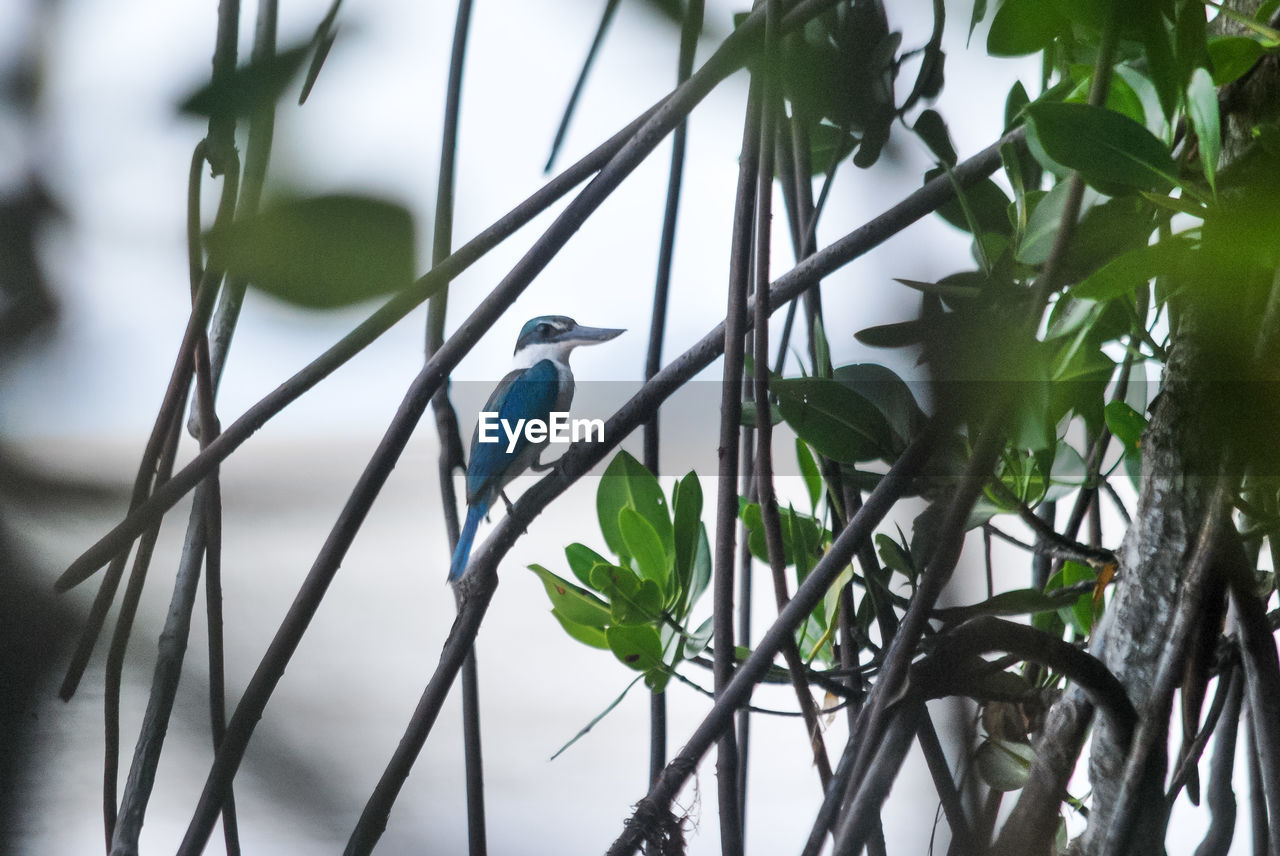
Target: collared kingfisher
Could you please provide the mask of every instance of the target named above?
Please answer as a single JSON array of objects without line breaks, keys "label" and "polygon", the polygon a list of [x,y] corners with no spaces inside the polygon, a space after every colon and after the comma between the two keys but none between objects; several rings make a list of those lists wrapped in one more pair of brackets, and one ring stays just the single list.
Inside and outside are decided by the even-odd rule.
[{"label": "collared kingfisher", "polygon": [[[508,426],[535,419],[548,423],[553,412],[562,413],[568,410],[574,394],[574,379],[568,361],[571,351],[577,346],[598,344],[613,339],[625,331],[620,329],[586,327],[565,316],[546,315],[530,319],[521,330],[514,350],[514,368],[497,385],[483,408],[484,413],[498,413],[498,423]],[[528,468],[543,469],[537,461],[547,441],[533,442],[522,432],[510,442],[500,432],[498,442],[480,442],[480,424],[472,437],[466,481],[468,512],[453,554],[448,579],[455,583],[466,570],[477,527],[492,505],[508,483]]]}]

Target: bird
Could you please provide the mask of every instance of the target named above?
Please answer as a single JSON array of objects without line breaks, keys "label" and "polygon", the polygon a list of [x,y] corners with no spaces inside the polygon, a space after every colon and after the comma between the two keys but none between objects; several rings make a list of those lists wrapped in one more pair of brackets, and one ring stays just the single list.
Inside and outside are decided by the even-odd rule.
[{"label": "bird", "polygon": [[[620,335],[624,329],[587,327],[566,316],[542,315],[531,319],[522,327],[515,346],[513,369],[496,385],[481,413],[496,414],[499,425],[516,425],[519,419],[549,421],[553,412],[560,413],[567,411],[574,395],[574,379],[568,357],[575,347],[602,343]],[[466,571],[477,527],[500,495],[510,508],[503,491],[507,484],[528,468],[546,469],[537,462],[548,441],[533,442],[522,432],[513,439],[499,430],[496,443],[491,439],[481,442],[481,421],[473,432],[466,478],[467,515],[452,556],[448,577],[449,583],[456,583]]]}]

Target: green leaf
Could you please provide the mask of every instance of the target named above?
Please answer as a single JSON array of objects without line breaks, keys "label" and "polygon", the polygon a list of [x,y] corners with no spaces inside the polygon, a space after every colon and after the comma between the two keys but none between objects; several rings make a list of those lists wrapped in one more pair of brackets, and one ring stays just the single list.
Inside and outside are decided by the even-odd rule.
[{"label": "green leaf", "polygon": [[628,452],[620,451],[610,463],[601,479],[597,494],[597,512],[601,531],[610,550],[624,560],[631,557],[618,526],[619,513],[623,507],[631,507],[647,520],[658,534],[665,553],[673,553],[673,531],[665,496],[655,476]]},{"label": "green leaf", "polygon": [[710,581],[712,569],[711,552],[705,525],[699,521],[697,549],[695,553],[692,577],[690,582],[688,597],[686,598],[687,610],[691,608],[705,591]]},{"label": "green leaf", "polygon": [[1108,404],[1105,409],[1105,419],[1107,426],[1111,431],[1124,445],[1126,452],[1139,450],[1142,435],[1147,428],[1147,420],[1133,408],[1123,401],[1116,401]]},{"label": "green leaf", "polygon": [[1023,112],[1030,103],[1030,99],[1021,81],[1015,81],[1006,98],[1004,119],[1006,132],[1013,129],[1016,125],[1021,123],[1023,116]]},{"label": "green leaf", "polygon": [[834,379],[873,405],[884,417],[893,434],[895,443],[894,452],[900,451],[916,433],[925,420],[925,416],[906,382],[892,370],[882,365],[873,363],[856,363],[838,367],[834,373]]},{"label": "green leaf", "polygon": [[966,42],[966,47],[968,47],[968,41],[971,37],[977,25],[982,21],[986,14],[987,8],[987,0],[974,0],[970,20]]},{"label": "green leaf", "polygon": [[[581,738],[591,731],[599,722],[620,704],[630,690],[643,676],[637,676],[627,686],[620,695],[616,698],[602,711],[577,732],[577,734],[555,752],[549,760],[553,761]],[[606,643],[604,647],[608,648]]]},{"label": "green leaf", "polygon": [[875,537],[877,552],[885,566],[901,574],[909,579],[915,579],[918,573],[912,562],[908,551],[887,535],[878,533]]},{"label": "green leaf", "polygon": [[278,52],[260,62],[255,61],[239,67],[223,78],[212,81],[184,99],[179,108],[184,113],[205,116],[248,117],[264,108],[270,108],[280,97],[297,74],[311,49],[309,43]]},{"label": "green leaf", "polygon": [[804,481],[811,505],[811,509],[815,514],[822,494],[823,480],[815,460],[807,445],[797,436],[795,444],[798,467]]},{"label": "green leaf", "polygon": [[1069,291],[1071,296],[1080,300],[1105,301],[1128,295],[1154,277],[1173,274],[1184,266],[1193,250],[1193,242],[1184,236],[1174,236],[1152,245],[1141,247],[1122,254],[1111,261]]},{"label": "green leaf", "polygon": [[815,318],[813,329],[815,364],[813,368],[813,376],[820,378],[828,378],[831,364],[829,344],[821,318]]},{"label": "green leaf", "polygon": [[263,208],[259,213],[207,233],[210,255],[222,260],[231,274],[246,277],[253,286],[278,298],[302,307],[322,309],[341,307],[404,289],[412,283],[415,252],[413,219],[405,207],[378,199],[353,195],[330,195],[280,200]]},{"label": "green leaf", "polygon": [[1183,84],[1170,42],[1169,32],[1164,22],[1160,0],[1138,0],[1129,5],[1129,10],[1137,27],[1146,53],[1149,77],[1155,85],[1165,118],[1172,117],[1177,108]]},{"label": "green leaf", "polygon": [[[1006,213],[1010,199],[995,182],[988,178],[961,189],[957,187],[958,195],[938,208],[936,213],[952,226],[971,233],[975,226],[979,234],[993,232],[999,234],[1010,234],[1013,229]],[[941,167],[927,170],[924,177],[926,183],[945,172]]]},{"label": "green leaf", "polygon": [[951,141],[946,124],[938,112],[928,108],[919,115],[913,128],[916,134],[920,137],[939,160],[951,166],[955,165],[957,161],[957,156]]},{"label": "green leaf", "polygon": [[628,552],[635,560],[641,576],[656,583],[660,589],[665,591],[668,575],[667,556],[657,532],[649,522],[631,507],[627,506],[619,511],[619,528]]},{"label": "green leaf", "polygon": [[1221,87],[1233,82],[1250,70],[1265,53],[1264,47],[1255,39],[1243,36],[1221,36],[1211,38],[1208,42],[1208,50],[1212,65],[1214,85]]},{"label": "green leaf", "polygon": [[709,617],[695,630],[689,636],[685,643],[684,654],[686,658],[691,659],[697,656],[705,650],[710,641],[713,634],[714,626],[713,618]]},{"label": "green leaf", "polygon": [[603,628],[584,625],[568,620],[558,609],[553,608],[552,613],[567,634],[576,641],[594,648],[607,649],[608,645],[605,632]]},{"label": "green leaf", "polygon": [[821,454],[845,463],[854,463],[890,456],[893,451],[891,428],[883,416],[866,398],[834,380],[818,378],[795,378],[776,381],[773,386],[783,417],[795,432]]},{"label": "green leaf", "polygon": [[1221,132],[1217,89],[1208,71],[1201,66],[1193,71],[1187,90],[1187,111],[1196,132],[1204,172],[1211,189],[1216,193],[1216,175],[1221,152]]},{"label": "green leaf", "polygon": [[603,628],[611,619],[609,606],[590,592],[558,576],[538,564],[532,564],[528,566],[541,580],[551,601],[554,611],[565,620],[578,624],[596,628]]},{"label": "green leaf", "polygon": [[1015,255],[1016,260],[1024,264],[1035,265],[1043,264],[1049,257],[1063,214],[1069,187],[1068,182],[1059,182],[1049,193],[1041,197],[1030,214],[1025,232]]},{"label": "green leaf", "polygon": [[586,586],[593,587],[591,580],[591,574],[596,565],[611,565],[609,561],[593,550],[580,543],[569,544],[565,549],[566,558],[574,575]]},{"label": "green leaf", "polygon": [[988,33],[987,50],[990,55],[1003,57],[1020,56],[1038,52],[1050,46],[1067,23],[1050,5],[1039,0],[1005,0],[997,12]]},{"label": "green leaf", "polygon": [[646,625],[637,626],[610,626],[605,632],[609,648],[619,660],[629,667],[638,671],[663,670],[662,651],[659,634],[656,628]]},{"label": "green leaf", "polygon": [[1084,104],[1038,103],[1028,107],[1029,118],[1041,146],[1053,161],[1079,171],[1084,179],[1105,192],[1114,185],[1150,190],[1165,189],[1177,184],[1177,170],[1165,145],[1140,124],[1121,114]]},{"label": "green leaf", "polygon": [[598,565],[592,572],[592,587],[606,595],[610,603],[611,621],[618,624],[640,624],[653,622],[661,618],[662,597],[657,585],[651,580],[641,580],[634,571],[620,566],[610,565]]},{"label": "green leaf", "polygon": [[977,748],[974,759],[979,775],[993,790],[1005,792],[1022,788],[1029,778],[1031,764],[1035,758],[1034,750],[1027,744],[995,738],[988,738]]},{"label": "green leaf", "polygon": [[[1094,619],[1091,593],[1081,594],[1070,607],[1071,618],[1082,636],[1087,636],[1091,631]],[[1080,583],[1096,580],[1097,574],[1087,565],[1068,560],[1063,563],[1062,574],[1063,587],[1069,587]]]},{"label": "green leaf", "polygon": [[675,559],[673,568],[676,584],[675,588],[683,606],[677,610],[677,618],[682,619],[691,603],[687,596],[690,591],[697,549],[703,499],[699,477],[692,471],[674,485],[672,502],[674,513],[674,547]]}]

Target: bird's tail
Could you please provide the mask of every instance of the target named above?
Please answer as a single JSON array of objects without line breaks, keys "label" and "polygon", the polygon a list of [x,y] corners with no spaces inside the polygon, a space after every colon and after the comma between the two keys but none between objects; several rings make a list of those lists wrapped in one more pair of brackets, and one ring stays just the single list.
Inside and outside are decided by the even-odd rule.
[{"label": "bird's tail", "polygon": [[452,559],[447,582],[454,583],[463,575],[467,567],[477,528],[488,509],[488,503],[482,500],[469,507],[467,516],[459,537]]}]

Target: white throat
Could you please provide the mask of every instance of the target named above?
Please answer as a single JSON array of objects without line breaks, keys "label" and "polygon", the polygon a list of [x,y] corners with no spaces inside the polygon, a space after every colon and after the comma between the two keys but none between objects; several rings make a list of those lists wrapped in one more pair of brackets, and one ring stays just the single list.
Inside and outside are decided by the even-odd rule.
[{"label": "white throat", "polygon": [[519,350],[514,356],[513,369],[527,369],[545,359],[556,363],[557,367],[565,371],[569,370],[568,357],[575,345],[571,343],[542,343],[529,345]]}]

